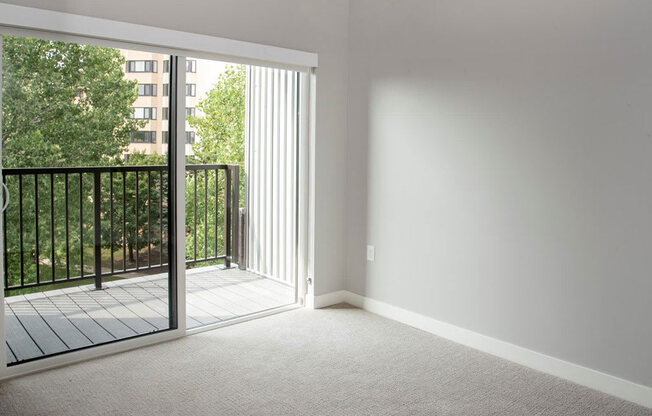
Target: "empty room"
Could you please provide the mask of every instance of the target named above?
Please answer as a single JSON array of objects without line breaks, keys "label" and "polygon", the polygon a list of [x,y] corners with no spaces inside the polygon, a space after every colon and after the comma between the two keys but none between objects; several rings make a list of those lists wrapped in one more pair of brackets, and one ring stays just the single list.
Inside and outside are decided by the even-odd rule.
[{"label": "empty room", "polygon": [[0,187],[0,302],[0,415],[652,415],[652,3],[644,0],[494,0],[140,0],[0,0]]}]

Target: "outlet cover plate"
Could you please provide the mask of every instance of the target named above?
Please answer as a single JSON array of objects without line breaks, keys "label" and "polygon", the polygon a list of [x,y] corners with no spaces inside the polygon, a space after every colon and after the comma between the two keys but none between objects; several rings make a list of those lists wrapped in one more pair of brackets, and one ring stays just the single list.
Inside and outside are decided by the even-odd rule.
[{"label": "outlet cover plate", "polygon": [[375,259],[375,247],[372,245],[367,245],[366,252],[367,261],[372,261],[372,263]]}]

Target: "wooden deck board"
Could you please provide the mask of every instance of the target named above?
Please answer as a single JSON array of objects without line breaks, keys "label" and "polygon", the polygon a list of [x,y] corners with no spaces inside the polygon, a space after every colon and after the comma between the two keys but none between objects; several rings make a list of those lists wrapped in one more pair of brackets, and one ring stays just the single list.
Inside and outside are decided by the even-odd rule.
[{"label": "wooden deck board", "polygon": [[[187,288],[186,293],[186,307],[192,306],[194,312],[193,312],[192,317],[206,325],[236,317],[237,316],[220,307],[215,303],[210,302],[198,295],[192,290]],[[187,315],[189,313],[187,309]]]},{"label": "wooden deck board", "polygon": [[78,305],[96,322],[110,333],[114,337],[118,339],[130,337],[139,334],[131,327],[126,325],[119,318],[123,311],[117,303],[104,305],[99,303],[84,291],[80,291],[72,293],[65,294]]},{"label": "wooden deck board", "polygon": [[154,312],[156,319],[165,323],[165,325],[156,325],[160,328],[166,328],[169,321],[168,313],[169,313],[167,302],[163,302],[159,297],[154,295],[139,285],[135,283],[130,285],[127,287],[118,287],[122,291],[129,294],[132,298],[137,299]]},{"label": "wooden deck board", "polygon": [[252,312],[252,309],[242,304],[237,304],[229,294],[222,291],[217,293],[208,288],[203,287],[192,281],[188,281],[186,284],[187,294],[191,294],[200,298],[204,301],[217,306],[230,314],[235,315],[233,316],[248,314]]},{"label": "wooden deck board", "polygon": [[202,281],[196,283],[191,281],[186,284],[191,286],[193,291],[199,296],[210,299],[212,302],[216,303],[225,309],[230,311],[237,315],[245,315],[259,311],[262,309],[266,309],[270,306],[261,306],[247,297],[243,297],[242,295],[229,290],[225,287],[220,287],[208,284],[202,284]]},{"label": "wooden deck board", "polygon": [[47,324],[44,320],[28,301],[24,302],[19,302],[9,305],[16,317],[33,340],[38,346],[44,354],[49,355],[70,349]]},{"label": "wooden deck board", "polygon": [[11,350],[11,349],[8,343],[6,343],[6,350],[7,362],[12,362],[16,361],[16,358]]},{"label": "wooden deck board", "polygon": [[[272,308],[275,302],[269,301],[262,296],[252,296],[252,293],[248,290],[238,287],[241,285],[247,285],[247,282],[241,282],[217,283],[212,279],[201,279],[201,276],[197,276],[196,285],[199,289],[198,291],[207,291],[215,289],[215,291],[247,308],[251,311]],[[192,281],[187,283],[188,287]]]},{"label": "wooden deck board", "polygon": [[[139,282],[134,284],[134,292],[138,293],[137,297],[140,299],[145,299],[142,301],[159,313],[159,314],[167,319],[169,311],[168,306],[168,295],[167,291],[150,282]],[[189,315],[190,311],[188,311],[186,316],[187,324],[187,328],[190,329],[204,325]]]},{"label": "wooden deck board", "polygon": [[80,348],[85,346],[92,345],[92,341],[81,332],[78,328],[74,326],[68,318],[53,304],[49,298],[35,299],[29,301],[32,306],[66,345],[70,349]]},{"label": "wooden deck board", "polygon": [[158,325],[156,318],[160,318],[152,309],[143,305],[140,300],[135,298],[128,293],[120,286],[116,286],[103,290],[94,290],[86,293],[113,313],[119,320],[138,334],[143,334],[168,327],[168,320],[163,319],[164,325]]},{"label": "wooden deck board", "polygon": [[13,351],[18,361],[41,356],[43,353],[20,323],[11,309],[6,305],[5,320],[6,341]]},{"label": "wooden deck board", "polygon": [[[293,289],[288,286],[284,286],[269,279],[264,279],[250,273],[238,270],[229,270],[228,280],[227,278],[219,280],[212,278],[210,271],[198,273],[197,280],[200,285],[206,289],[213,288],[225,293],[229,293],[236,299],[246,299],[245,303],[253,303],[252,308],[259,310],[261,306],[266,308],[278,306],[279,297],[286,299],[293,299]],[[264,287],[265,282],[271,283],[274,287],[279,286],[278,291],[272,291],[270,286]]]},{"label": "wooden deck board", "polygon": [[65,294],[61,294],[46,298],[61,311],[64,316],[77,328],[94,344],[98,344],[111,341],[115,339],[106,329],[101,326],[87,314],[84,310]]},{"label": "wooden deck board", "polygon": [[[152,332],[168,328],[168,285],[167,274],[127,278],[106,283],[103,290],[94,290],[93,285],[54,290],[37,294],[15,296],[5,299],[5,308],[7,339],[7,359],[9,363]],[[252,273],[235,269],[226,270],[213,266],[188,271],[186,279],[186,328],[191,329],[293,303],[294,299],[294,289]]]},{"label": "wooden deck board", "polygon": [[[187,302],[186,308],[187,322],[187,328],[192,328],[209,324],[214,322],[213,316],[208,319],[204,321],[201,317],[207,314],[206,313],[197,308],[192,304]],[[167,288],[158,285],[153,281],[149,281],[147,282],[139,282],[138,285],[144,288],[149,292],[156,296],[161,302],[165,303],[167,309],[168,301],[168,295]]]}]

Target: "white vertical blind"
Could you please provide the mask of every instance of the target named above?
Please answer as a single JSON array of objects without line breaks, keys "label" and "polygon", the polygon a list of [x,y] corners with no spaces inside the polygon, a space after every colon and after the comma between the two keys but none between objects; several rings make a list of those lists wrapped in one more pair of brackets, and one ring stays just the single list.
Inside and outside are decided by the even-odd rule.
[{"label": "white vertical blind", "polygon": [[298,105],[298,73],[294,71],[271,68],[249,66],[247,74],[247,119],[246,138],[248,221],[247,239],[246,244],[248,269],[252,271],[289,284],[294,284],[296,273],[296,232]]}]

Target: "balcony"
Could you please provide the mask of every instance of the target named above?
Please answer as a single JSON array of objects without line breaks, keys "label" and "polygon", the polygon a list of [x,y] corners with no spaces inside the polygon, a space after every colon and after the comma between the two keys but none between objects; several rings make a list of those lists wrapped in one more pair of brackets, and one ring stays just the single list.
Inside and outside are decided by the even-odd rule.
[{"label": "balcony", "polygon": [[[115,167],[46,168],[4,169],[4,182],[12,197],[3,216],[5,251],[5,311],[8,363],[16,363],[170,328],[168,259],[169,255],[169,180],[166,166],[120,166]],[[293,303],[295,299],[294,288],[245,270],[242,257],[244,238],[241,228],[238,166],[229,165],[188,165],[186,172],[186,263],[187,267],[186,290],[187,329],[197,328]]]},{"label": "balcony", "polygon": [[[102,290],[95,290],[93,284],[9,297],[5,301],[5,317],[7,337],[7,362],[12,363],[145,334],[168,328],[168,306],[167,273],[135,277],[105,283]],[[187,328],[191,329],[224,321],[293,303],[295,289],[252,273],[234,268],[226,269],[215,265],[188,270],[186,281]]]}]

